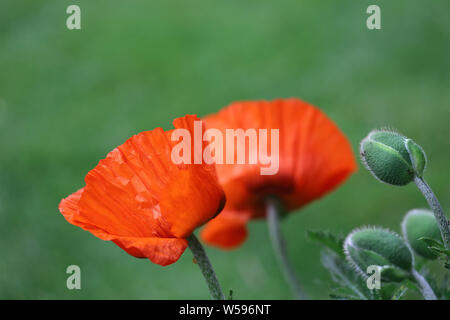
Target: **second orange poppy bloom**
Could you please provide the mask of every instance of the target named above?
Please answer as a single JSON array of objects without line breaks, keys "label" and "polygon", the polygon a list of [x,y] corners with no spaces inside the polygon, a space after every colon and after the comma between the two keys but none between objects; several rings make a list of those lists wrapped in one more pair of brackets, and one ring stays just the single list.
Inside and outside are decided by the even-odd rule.
[{"label": "second orange poppy bloom", "polygon": [[247,235],[246,225],[250,219],[266,217],[266,197],[275,196],[279,198],[287,211],[299,208],[335,189],[339,185],[358,168],[349,142],[333,121],[317,108],[298,99],[280,99],[272,101],[251,101],[234,103],[218,112],[203,119],[207,128],[217,128],[225,134],[225,129],[279,129],[279,171],[274,175],[260,175],[261,164],[224,164],[216,165],[219,180],[225,191],[227,201],[224,211],[208,223],[201,233],[202,239],[209,244],[228,249],[236,247],[244,241]]}]

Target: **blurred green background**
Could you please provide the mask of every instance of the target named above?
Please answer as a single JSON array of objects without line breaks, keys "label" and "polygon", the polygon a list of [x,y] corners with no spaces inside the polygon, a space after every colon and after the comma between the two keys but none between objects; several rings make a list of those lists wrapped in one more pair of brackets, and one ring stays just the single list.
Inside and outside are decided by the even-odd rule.
[{"label": "blurred green background", "polygon": [[[144,259],[134,259],[117,247],[67,223],[57,209],[60,200],[84,185],[84,177],[108,152],[134,134],[160,126],[170,129],[172,118],[194,113],[203,116],[237,100],[299,97],[322,108],[348,136],[357,152],[359,141],[374,127],[391,126],[410,136],[425,148],[430,162],[426,176],[446,210],[450,210],[449,166],[450,152],[450,1],[375,0],[269,1],[140,1],[72,0],[34,1],[1,0],[0,8],[0,299],[80,299],[95,298],[134,299],[209,298],[207,288],[190,252],[186,252],[178,262],[168,267],[155,265]],[[335,192],[288,217],[283,226],[293,263],[311,298],[327,299],[330,277],[319,261],[320,248],[305,238],[306,229],[324,229],[345,233],[360,225],[382,225],[398,231],[402,215],[411,208],[427,206],[425,201],[413,185],[402,188],[381,185],[361,166],[359,171]],[[290,292],[275,261],[264,220],[251,223],[249,240],[237,250],[226,252],[208,247],[208,252],[225,290],[233,287],[235,299],[290,299]],[[382,30],[371,31],[366,28],[366,8],[371,4],[379,4],[382,14]],[[74,3],[81,7],[82,30],[66,30],[66,7]],[[82,290],[66,289],[66,267],[72,264],[81,266]]]}]

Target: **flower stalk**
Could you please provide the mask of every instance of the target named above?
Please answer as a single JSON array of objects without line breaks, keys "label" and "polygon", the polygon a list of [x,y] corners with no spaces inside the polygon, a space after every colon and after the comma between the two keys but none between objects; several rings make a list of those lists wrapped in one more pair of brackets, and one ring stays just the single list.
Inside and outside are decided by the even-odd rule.
[{"label": "flower stalk", "polygon": [[417,144],[412,140],[394,131],[393,130],[372,130],[367,137],[362,140],[360,147],[361,158],[368,170],[380,181],[388,184],[402,186],[414,181],[426,199],[434,213],[446,249],[450,251],[450,229],[449,222],[446,217],[439,202],[431,189],[422,177],[427,164],[427,157],[422,147]]},{"label": "flower stalk", "polygon": [[287,253],[285,240],[281,234],[280,219],[280,208],[279,203],[276,198],[270,197],[266,200],[267,208],[267,217],[269,232],[277,259],[279,263],[282,268],[284,275],[286,279],[289,284],[294,295],[298,300],[305,300],[306,296],[302,287],[298,279],[295,274],[294,270],[288,258]]},{"label": "flower stalk", "polygon": [[191,234],[187,239],[189,248],[192,252],[195,259],[205,279],[209,289],[211,296],[212,300],[226,300],[223,292],[214,270],[209,260],[203,247],[194,234]]},{"label": "flower stalk", "polygon": [[414,176],[414,181],[417,186],[424,196],[432,210],[436,219],[438,223],[439,229],[446,249],[450,251],[450,229],[449,222],[445,215],[441,206],[437,198],[430,187],[422,177]]},{"label": "flower stalk", "polygon": [[437,300],[437,298],[431,287],[424,277],[418,272],[413,268],[411,271],[412,276],[413,276],[420,288],[421,293],[425,300]]}]

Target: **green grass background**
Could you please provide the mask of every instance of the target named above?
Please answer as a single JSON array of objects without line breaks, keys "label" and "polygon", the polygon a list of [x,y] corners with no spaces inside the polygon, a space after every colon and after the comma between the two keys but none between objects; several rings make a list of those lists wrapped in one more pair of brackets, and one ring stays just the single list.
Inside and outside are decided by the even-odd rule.
[{"label": "green grass background", "polygon": [[[160,126],[170,128],[172,119],[189,113],[203,116],[237,100],[299,97],[322,108],[349,137],[356,153],[359,141],[374,127],[391,126],[413,138],[426,149],[429,160],[426,176],[446,210],[450,210],[449,166],[450,152],[450,1],[375,0],[269,1],[139,1],[73,0],[33,1],[1,0],[0,5],[0,298],[19,299],[66,299],[73,298],[156,299],[209,298],[207,288],[189,251],[174,265],[163,267],[129,256],[112,243],[99,240],[90,234],[67,223],[57,209],[60,199],[82,187],[84,176],[108,152],[134,134]],[[398,231],[402,215],[411,208],[427,205],[413,184],[403,188],[381,185],[361,165],[359,171],[335,192],[288,217],[283,226],[293,263],[310,297],[323,299],[328,297],[329,276],[319,263],[320,248],[305,238],[306,229],[324,229],[346,233],[360,225],[382,225]],[[290,293],[275,260],[264,221],[251,222],[249,240],[236,251],[225,252],[208,247],[208,252],[225,290],[232,288],[236,299],[289,299]],[[78,3],[82,12],[82,31],[70,31],[65,28],[66,7]],[[382,30],[371,31],[366,28],[366,7],[377,3],[382,9]],[[71,291],[66,288],[66,267],[72,263],[81,266],[82,289]]]}]

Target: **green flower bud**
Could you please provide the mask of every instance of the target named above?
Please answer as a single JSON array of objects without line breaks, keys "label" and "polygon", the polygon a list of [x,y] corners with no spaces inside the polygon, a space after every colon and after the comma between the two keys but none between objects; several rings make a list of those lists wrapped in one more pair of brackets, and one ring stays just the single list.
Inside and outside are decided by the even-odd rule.
[{"label": "green flower bud", "polygon": [[428,249],[427,243],[418,238],[425,237],[430,238],[440,242],[442,242],[440,231],[436,220],[432,211],[421,209],[415,209],[408,212],[405,216],[402,222],[402,232],[404,237],[411,247],[418,255],[431,260],[438,258],[437,254]]},{"label": "green flower bud", "polygon": [[344,243],[344,251],[348,261],[360,275],[367,279],[368,276],[366,272],[368,267],[372,265],[380,267],[381,271],[381,280],[389,282],[401,281],[410,277],[410,270],[412,269],[413,261],[412,253],[405,243],[403,239],[395,233],[385,229],[367,227],[369,228],[356,229],[348,235]]},{"label": "green flower bud", "polygon": [[394,185],[405,185],[412,181],[415,175],[422,177],[426,164],[426,157],[423,149],[412,140],[396,132],[387,130],[372,130],[366,138],[362,140],[360,147],[360,152],[362,160],[367,168],[373,175],[376,178],[382,182]]}]

